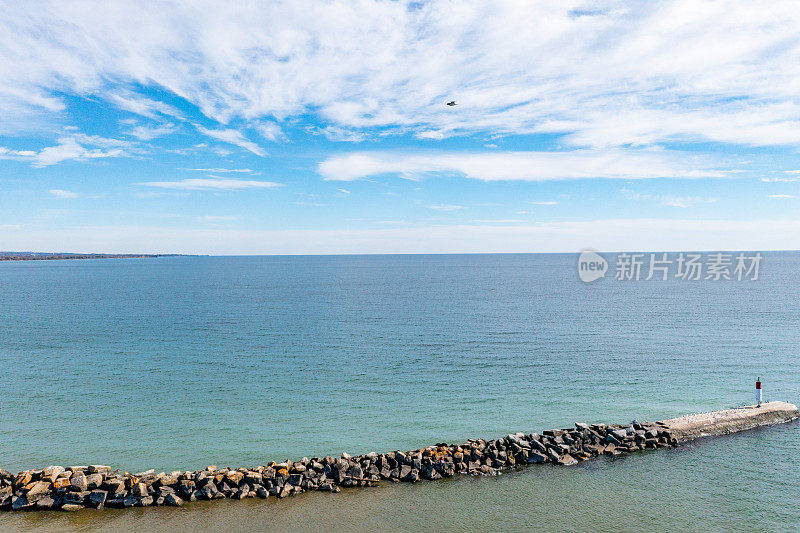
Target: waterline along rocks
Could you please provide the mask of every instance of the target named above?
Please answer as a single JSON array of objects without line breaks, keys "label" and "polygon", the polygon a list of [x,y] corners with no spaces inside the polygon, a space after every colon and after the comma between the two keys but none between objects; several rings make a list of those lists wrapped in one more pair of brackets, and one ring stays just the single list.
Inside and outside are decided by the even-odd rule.
[{"label": "waterline along rocks", "polygon": [[343,488],[373,486],[381,481],[398,482],[413,482],[451,477],[457,474],[494,475],[502,470],[530,464],[547,463],[570,465],[601,455],[614,455],[671,446],[704,435],[728,433],[762,425],[789,421],[798,417],[797,406],[780,402],[771,402],[758,407],[733,409],[649,423],[633,422],[627,425],[577,424],[571,428],[527,434],[517,433],[493,440],[471,440],[459,445],[442,444],[406,452],[372,453],[352,457],[344,452],[341,457],[305,458],[295,462],[270,463],[253,468],[219,468],[211,466],[199,471],[157,473],[153,470],[131,474],[100,465],[62,467],[55,466],[13,474],[0,469],[0,509],[16,511],[29,510],[51,510],[76,511],[85,508],[167,506],[181,506],[187,501],[203,500],[284,497],[312,490],[338,492]]}]

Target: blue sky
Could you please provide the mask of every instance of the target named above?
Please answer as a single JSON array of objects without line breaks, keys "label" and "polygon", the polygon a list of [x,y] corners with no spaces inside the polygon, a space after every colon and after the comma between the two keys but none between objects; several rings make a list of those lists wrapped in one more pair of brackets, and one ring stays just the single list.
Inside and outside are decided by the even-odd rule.
[{"label": "blue sky", "polygon": [[98,5],[92,2],[1,3],[5,14],[0,22],[0,250],[101,252],[262,253],[509,252],[600,250],[796,249],[800,231],[800,86],[800,17],[791,3],[606,2],[348,2],[244,2],[222,7],[208,2]]}]

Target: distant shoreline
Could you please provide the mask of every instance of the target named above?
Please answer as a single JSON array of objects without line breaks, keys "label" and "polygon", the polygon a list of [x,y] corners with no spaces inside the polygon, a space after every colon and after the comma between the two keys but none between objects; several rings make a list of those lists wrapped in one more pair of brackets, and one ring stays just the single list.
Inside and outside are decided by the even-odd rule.
[{"label": "distant shoreline", "polygon": [[20,261],[43,260],[87,259],[106,259],[129,258],[146,258],[169,257],[176,257],[182,254],[89,254],[67,253],[48,253],[26,252],[0,252],[0,261]]}]

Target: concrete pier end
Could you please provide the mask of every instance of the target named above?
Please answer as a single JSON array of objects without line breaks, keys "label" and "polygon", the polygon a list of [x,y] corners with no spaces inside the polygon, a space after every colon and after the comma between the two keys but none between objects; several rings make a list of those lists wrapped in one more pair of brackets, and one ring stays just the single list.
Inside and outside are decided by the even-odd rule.
[{"label": "concrete pier end", "polygon": [[718,411],[689,415],[661,421],[660,423],[671,431],[674,438],[683,442],[706,436],[723,435],[746,430],[761,426],[788,422],[800,417],[800,412],[795,404],[779,401],[774,401],[755,405]]}]

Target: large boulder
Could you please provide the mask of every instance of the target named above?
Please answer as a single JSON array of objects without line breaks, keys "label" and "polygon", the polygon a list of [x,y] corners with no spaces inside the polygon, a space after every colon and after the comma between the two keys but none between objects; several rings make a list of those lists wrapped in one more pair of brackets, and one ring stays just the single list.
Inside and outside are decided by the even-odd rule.
[{"label": "large boulder", "polygon": [[86,475],[82,471],[78,471],[73,474],[70,480],[70,490],[77,492],[85,492],[88,488],[88,481]]},{"label": "large boulder", "polygon": [[28,490],[25,495],[28,501],[33,503],[50,493],[51,487],[51,483],[44,481],[38,481],[33,484]]},{"label": "large boulder", "polygon": [[107,491],[101,490],[94,490],[89,494],[87,499],[90,506],[99,509],[103,507],[107,499],[108,495]]}]

